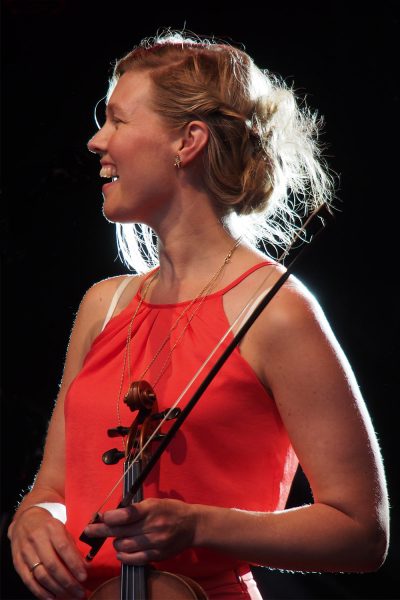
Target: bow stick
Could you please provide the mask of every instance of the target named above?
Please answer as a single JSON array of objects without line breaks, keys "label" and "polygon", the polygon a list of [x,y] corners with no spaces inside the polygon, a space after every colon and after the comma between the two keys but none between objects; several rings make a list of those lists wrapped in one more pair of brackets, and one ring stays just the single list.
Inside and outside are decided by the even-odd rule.
[{"label": "bow stick", "polygon": [[[118,504],[117,508],[125,508],[132,504],[133,498],[180,428],[216,375],[258,317],[270,302],[292,273],[295,267],[308,253],[312,243],[315,243],[328,224],[332,221],[333,217],[327,205],[322,205],[311,215],[303,229],[318,217],[320,218],[320,227],[312,236],[309,242],[304,244],[300,250],[287,267],[285,271],[260,301],[233,338],[219,358],[212,367],[191,398],[175,420],[168,432],[162,439],[128,492]],[[85,559],[91,562],[104,543],[106,538],[91,538],[83,532],[79,539],[91,547]],[[98,514],[96,514],[90,523],[98,523]]]}]

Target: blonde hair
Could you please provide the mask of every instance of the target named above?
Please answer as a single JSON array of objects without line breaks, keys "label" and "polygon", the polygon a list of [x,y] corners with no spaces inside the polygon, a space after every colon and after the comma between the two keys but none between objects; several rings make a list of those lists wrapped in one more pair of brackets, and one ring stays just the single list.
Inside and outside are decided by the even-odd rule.
[{"label": "blonde hair", "polygon": [[[286,247],[301,224],[302,217],[322,204],[330,201],[332,194],[332,178],[322,156],[318,138],[321,122],[305,105],[300,106],[294,93],[281,78],[257,67],[248,54],[232,46],[193,38],[180,33],[168,32],[151,39],[146,39],[120,60],[116,62],[108,93],[109,98],[119,78],[127,71],[146,70],[154,83],[153,107],[173,127],[180,127],[193,120],[203,120],[209,128],[209,141],[203,156],[204,165],[203,176],[205,187],[213,198],[226,226],[253,246],[262,244],[275,248]],[[128,266],[140,273],[156,265],[158,261],[155,234],[148,226],[141,224],[117,224],[117,237],[120,254]]]}]

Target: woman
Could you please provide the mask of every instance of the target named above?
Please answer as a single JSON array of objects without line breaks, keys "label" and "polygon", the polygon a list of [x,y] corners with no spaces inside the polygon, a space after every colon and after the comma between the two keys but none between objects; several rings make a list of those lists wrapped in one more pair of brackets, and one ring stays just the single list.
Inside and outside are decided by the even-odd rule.
[{"label": "woman", "polygon": [[[143,43],[116,64],[107,99],[106,122],[87,145],[100,159],[100,176],[113,179],[103,187],[105,218],[117,224],[120,248],[127,262],[142,275],[111,278],[95,285],[84,295],[70,339],[61,389],[48,432],[43,461],[33,487],[21,503],[9,531],[15,567],[29,589],[39,598],[84,596],[103,581],[118,574],[121,562],[130,565],[154,564],[157,568],[191,577],[201,585],[210,599],[260,598],[248,564],[304,571],[370,571],[379,568],[387,552],[388,504],[382,461],[374,432],[352,371],[313,296],[291,276],[218,374],[144,485],[144,500],[129,508],[114,510],[119,497],[108,495],[121,474],[121,465],[103,465],[100,457],[111,445],[106,429],[129,425],[133,417],[124,400],[132,380],[147,380],[156,391],[159,411],[171,406],[246,304],[254,301],[254,291],[268,291],[285,269],[255,249],[257,241],[286,246],[296,229],[295,208],[299,214],[329,201],[332,185],[315,141],[319,126],[314,116],[298,106],[292,92],[276,78],[259,70],[247,54],[230,46],[194,41],[178,34]],[[299,460],[309,480],[315,503],[292,510],[284,508]],[[109,537],[90,566],[84,559],[89,547],[77,540],[84,529],[88,537]],[[101,505],[100,523],[87,524]],[[183,406],[197,386],[194,382],[183,397]]]}]

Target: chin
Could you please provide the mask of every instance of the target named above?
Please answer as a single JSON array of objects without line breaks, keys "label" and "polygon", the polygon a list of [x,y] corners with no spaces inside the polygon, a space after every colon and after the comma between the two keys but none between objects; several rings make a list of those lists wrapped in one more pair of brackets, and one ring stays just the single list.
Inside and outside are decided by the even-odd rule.
[{"label": "chin", "polygon": [[122,197],[108,197],[103,194],[104,201],[102,210],[104,218],[111,223],[128,224],[139,223],[148,225],[152,227],[151,223],[154,221],[154,215],[160,216],[164,209],[166,204],[165,198],[155,199],[148,196],[145,198],[129,198],[124,200]]},{"label": "chin", "polygon": [[110,223],[115,224],[132,224],[136,222],[134,219],[125,217],[117,211],[107,211],[103,209],[103,215],[106,220]]},{"label": "chin", "polygon": [[122,208],[116,209],[117,208],[112,209],[104,204],[102,211],[103,215],[108,222],[115,224],[125,224],[144,223],[143,215],[138,214],[140,213],[133,214],[131,210],[129,211],[121,209]]}]

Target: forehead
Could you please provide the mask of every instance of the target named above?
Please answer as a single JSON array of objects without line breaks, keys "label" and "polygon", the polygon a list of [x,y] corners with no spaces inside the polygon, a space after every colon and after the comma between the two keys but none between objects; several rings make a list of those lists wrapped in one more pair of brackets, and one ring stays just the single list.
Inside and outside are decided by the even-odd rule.
[{"label": "forehead", "polygon": [[107,108],[110,112],[119,109],[127,113],[135,109],[139,105],[149,106],[151,99],[151,81],[147,72],[134,72],[130,71],[123,74],[118,80],[107,102]]}]

